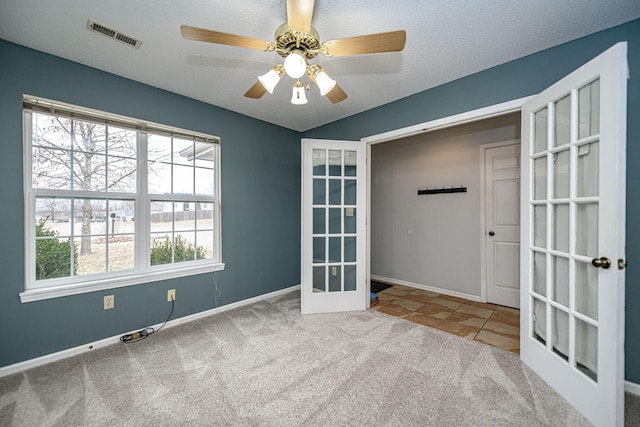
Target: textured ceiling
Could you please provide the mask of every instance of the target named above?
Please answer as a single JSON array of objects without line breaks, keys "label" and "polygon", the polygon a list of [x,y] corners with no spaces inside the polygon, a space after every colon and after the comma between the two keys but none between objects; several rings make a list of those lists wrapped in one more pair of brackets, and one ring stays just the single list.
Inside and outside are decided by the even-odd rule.
[{"label": "textured ceiling", "polygon": [[[523,56],[640,17],[640,0],[407,0],[316,0],[313,23],[323,40],[404,29],[408,33],[404,52],[329,58],[319,56],[310,62],[322,65],[349,95],[349,99],[333,105],[312,86],[308,93],[309,103],[300,107],[290,104],[292,80],[285,75],[271,96],[268,92],[259,100],[244,98],[243,93],[256,82],[256,78],[283,60],[276,54],[185,40],[180,36],[180,25],[184,24],[273,41],[276,27],[286,21],[286,0],[84,0],[80,1],[24,0],[0,0],[0,38],[13,42],[298,131],[304,131],[410,95]],[[86,25],[89,18],[141,40],[141,47],[136,49],[87,30]]]}]

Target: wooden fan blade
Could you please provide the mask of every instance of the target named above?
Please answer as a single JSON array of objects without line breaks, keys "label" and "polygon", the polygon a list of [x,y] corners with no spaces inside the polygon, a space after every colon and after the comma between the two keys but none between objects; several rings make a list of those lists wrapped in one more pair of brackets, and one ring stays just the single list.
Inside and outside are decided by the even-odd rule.
[{"label": "wooden fan blade", "polygon": [[404,49],[406,40],[406,32],[403,30],[373,34],[340,39],[330,40],[323,43],[321,52],[328,56],[341,56],[400,51]]},{"label": "wooden fan blade", "polygon": [[289,28],[295,31],[303,33],[308,33],[310,32],[314,6],[314,0],[287,0],[287,21]]},{"label": "wooden fan blade", "polygon": [[337,83],[335,86],[326,96],[331,102],[335,104],[344,100],[348,97],[346,93],[343,90]]},{"label": "wooden fan blade", "polygon": [[237,35],[199,28],[186,25],[181,25],[181,33],[184,39],[227,45],[264,51],[270,50],[271,43],[267,41],[244,36]]},{"label": "wooden fan blade", "polygon": [[262,97],[267,91],[260,81],[258,81],[243,95],[246,97],[254,99],[258,99]]}]

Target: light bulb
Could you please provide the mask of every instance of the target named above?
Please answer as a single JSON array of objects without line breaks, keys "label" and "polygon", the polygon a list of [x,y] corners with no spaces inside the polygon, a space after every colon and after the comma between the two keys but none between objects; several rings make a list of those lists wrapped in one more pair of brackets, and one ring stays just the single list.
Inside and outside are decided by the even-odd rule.
[{"label": "light bulb", "polygon": [[291,101],[292,104],[297,105],[305,105],[308,101],[306,97],[304,86],[302,85],[301,81],[297,79],[294,83],[293,87],[293,91]]},{"label": "light bulb", "polygon": [[284,59],[284,68],[286,73],[292,78],[297,79],[301,77],[305,74],[307,64],[305,58],[297,52],[292,52]]}]

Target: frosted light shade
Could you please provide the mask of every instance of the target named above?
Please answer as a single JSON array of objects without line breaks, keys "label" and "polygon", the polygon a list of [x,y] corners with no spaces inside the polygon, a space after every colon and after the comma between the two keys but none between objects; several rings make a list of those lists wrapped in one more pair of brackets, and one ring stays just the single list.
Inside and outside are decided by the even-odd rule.
[{"label": "frosted light shade", "polygon": [[258,77],[258,79],[260,82],[269,93],[272,94],[274,89],[278,83],[282,76],[274,69],[272,69],[265,74]]},{"label": "frosted light shade", "polygon": [[294,85],[293,90],[291,101],[292,104],[297,105],[303,105],[307,103],[308,101],[306,97],[305,90],[303,86],[298,86]]},{"label": "frosted light shade", "polygon": [[321,71],[316,74],[315,79],[320,91],[321,95],[324,96],[332,90],[336,86],[336,81],[330,78],[325,72]]},{"label": "frosted light shade", "polygon": [[285,58],[284,63],[284,68],[286,73],[292,78],[296,79],[301,77],[305,74],[306,68],[306,61],[304,57],[296,52],[292,52]]}]

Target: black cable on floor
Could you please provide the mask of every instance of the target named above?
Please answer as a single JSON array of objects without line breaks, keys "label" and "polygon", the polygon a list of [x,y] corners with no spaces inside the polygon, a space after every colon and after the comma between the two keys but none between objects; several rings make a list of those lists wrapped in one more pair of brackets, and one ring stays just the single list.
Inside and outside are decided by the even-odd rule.
[{"label": "black cable on floor", "polygon": [[146,338],[156,332],[160,331],[166,324],[172,315],[174,310],[175,302],[173,298],[171,299],[172,305],[171,310],[167,318],[161,326],[156,330],[152,327],[148,327],[141,330],[137,332],[130,334],[126,334],[120,337],[120,341],[126,344],[139,341]]}]

